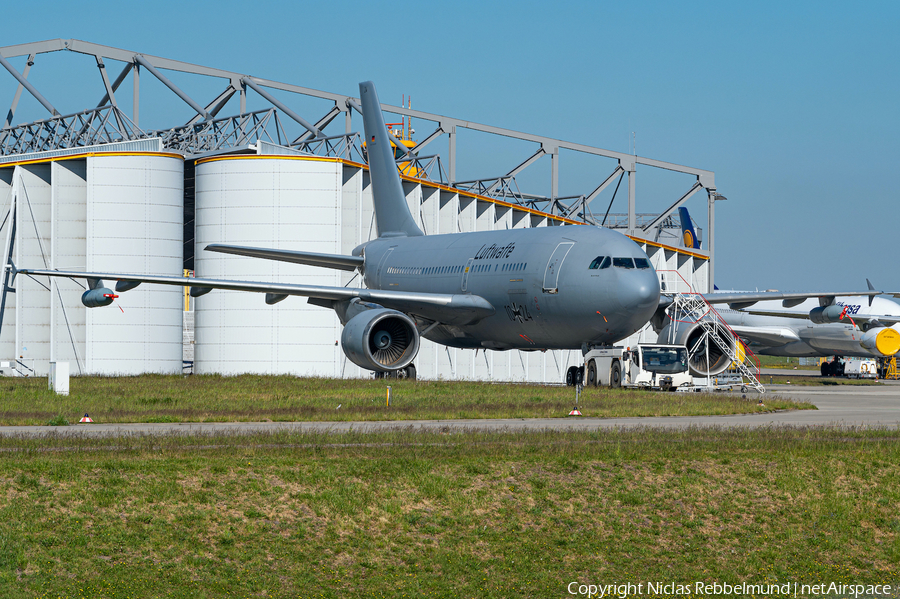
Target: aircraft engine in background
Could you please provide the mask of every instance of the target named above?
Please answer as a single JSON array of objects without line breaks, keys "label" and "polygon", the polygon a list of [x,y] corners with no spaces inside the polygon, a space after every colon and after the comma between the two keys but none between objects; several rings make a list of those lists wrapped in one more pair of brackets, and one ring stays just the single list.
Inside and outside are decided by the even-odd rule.
[{"label": "aircraft engine in background", "polygon": [[869,329],[864,335],[860,341],[860,345],[874,354],[884,357],[889,357],[895,355],[900,349],[900,332],[891,327],[875,327]]},{"label": "aircraft engine in background", "polygon": [[815,308],[810,311],[809,316],[810,321],[815,324],[821,324],[836,323],[841,321],[841,317],[844,312],[844,307],[839,305],[832,305],[828,306]]},{"label": "aircraft engine in background", "polygon": [[686,346],[689,354],[688,364],[691,375],[701,377],[714,376],[723,372],[729,367],[732,361],[730,357],[721,349],[721,345],[728,347],[737,355],[737,338],[721,333],[712,333],[719,336],[718,342],[711,340],[709,335],[699,323],[673,322],[669,321],[659,333],[658,343],[672,343]]},{"label": "aircraft engine in background", "polygon": [[381,307],[373,308],[355,314],[345,325],[341,337],[342,348],[345,354],[352,362],[365,369],[384,372],[397,370],[409,366],[416,356],[419,349],[420,339],[418,331],[412,319],[401,312]]}]

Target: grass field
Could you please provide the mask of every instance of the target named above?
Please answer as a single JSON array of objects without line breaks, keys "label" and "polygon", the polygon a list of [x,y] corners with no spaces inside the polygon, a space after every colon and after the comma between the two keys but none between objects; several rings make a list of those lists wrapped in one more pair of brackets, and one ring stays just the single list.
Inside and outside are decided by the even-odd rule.
[{"label": "grass field", "polygon": [[0,439],[0,591],[7,597],[566,597],[569,582],[600,584],[647,581],[756,583],[900,583],[900,430],[773,429],[756,431],[705,429],[666,432],[648,429],[589,433],[305,435],[83,439]]},{"label": "grass field", "polygon": [[[575,390],[562,386],[484,383],[480,382],[343,380],[250,375],[229,377],[197,375],[187,377],[146,375],[137,377],[75,377],[70,380],[70,396],[59,396],[48,389],[47,379],[0,379],[0,425],[47,424],[50,420],[75,422],[87,412],[96,423],[155,422],[342,420],[399,420],[422,419],[564,417],[574,406]],[[814,408],[809,404],[801,404],[766,395],[764,408],[757,406],[757,395],[697,394],[657,393],[635,390],[613,390],[605,389],[585,389],[578,404],[586,416],[610,417],[754,413],[762,410]],[[386,385],[392,386],[391,406],[386,406]]]},{"label": "grass field", "polygon": [[800,365],[800,358],[792,357],[770,356],[760,355],[758,357],[762,368],[773,368],[807,370],[813,370],[818,371],[820,368],[818,364],[814,365]]}]

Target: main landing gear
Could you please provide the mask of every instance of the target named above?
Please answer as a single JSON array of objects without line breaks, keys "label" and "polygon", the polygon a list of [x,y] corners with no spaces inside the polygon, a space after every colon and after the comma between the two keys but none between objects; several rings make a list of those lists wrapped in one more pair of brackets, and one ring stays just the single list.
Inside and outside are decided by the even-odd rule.
[{"label": "main landing gear", "polygon": [[585,371],[583,365],[582,367],[572,366],[567,370],[566,377],[566,386],[575,386],[583,383]]},{"label": "main landing gear", "polygon": [[404,368],[394,371],[387,372],[377,371],[373,374],[375,379],[403,379],[416,380],[417,374],[415,365],[411,364]]},{"label": "main landing gear", "polygon": [[834,377],[842,377],[844,374],[845,365],[841,360],[839,356],[835,356],[831,362],[823,362],[820,367],[820,372],[823,377],[833,376]]}]

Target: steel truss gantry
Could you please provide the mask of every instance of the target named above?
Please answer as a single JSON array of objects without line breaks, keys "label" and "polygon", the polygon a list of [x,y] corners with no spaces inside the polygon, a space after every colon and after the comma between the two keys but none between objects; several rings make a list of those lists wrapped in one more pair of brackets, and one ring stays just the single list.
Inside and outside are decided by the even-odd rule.
[{"label": "steel truss gantry", "polygon": [[[0,65],[19,83],[0,133],[0,156],[157,137],[162,139],[163,147],[190,157],[217,151],[239,150],[259,139],[313,154],[364,162],[360,136],[351,131],[351,110],[361,111],[358,99],[347,96],[74,39],[59,39],[0,47]],[[627,215],[623,220],[625,232],[632,237],[651,241],[677,208],[698,192],[706,191],[708,216],[707,248],[699,253],[709,254],[708,283],[712,290],[714,269],[714,202],[725,198],[716,192],[714,172],[639,156],[497,127],[382,103],[383,111],[437,124],[434,130],[397,160],[410,172],[430,181],[547,212],[571,220],[592,224],[607,224],[609,208],[601,219],[588,206],[612,183],[618,181],[614,198],[623,179],[627,179]],[[65,116],[27,80],[38,56],[59,51],[70,51],[93,57],[101,77],[94,79],[103,95],[97,105]],[[460,128],[535,143],[538,150],[502,176],[471,181],[457,181],[457,135]],[[640,219],[636,209],[635,174],[638,165],[687,174],[696,178],[692,186],[660,214],[651,219]],[[186,123],[166,129],[144,130],[140,128],[140,79],[143,71],[153,76],[196,113]],[[615,160],[617,165],[597,186],[580,195],[559,197],[559,171],[560,149]],[[520,193],[514,177],[547,155],[551,161],[550,197]],[[164,71],[214,78],[225,82],[221,92],[205,104],[190,96],[165,75]],[[272,90],[326,100],[333,104],[319,119],[309,122],[272,94]],[[46,119],[14,127],[12,122],[23,91],[35,98],[51,115]],[[116,93],[130,75],[133,87],[130,117],[116,100]],[[447,156],[420,154],[427,145],[445,134],[449,138]],[[264,100],[271,108],[247,113],[248,89]],[[218,118],[218,114],[236,94],[241,105],[236,116]],[[323,130],[343,113],[345,122],[344,133],[327,136]],[[302,134],[291,137],[285,133],[284,117],[301,126]],[[125,65],[112,81],[106,72],[108,60]],[[26,56],[26,67],[20,72],[7,59]],[[390,135],[397,148],[406,147]]]}]

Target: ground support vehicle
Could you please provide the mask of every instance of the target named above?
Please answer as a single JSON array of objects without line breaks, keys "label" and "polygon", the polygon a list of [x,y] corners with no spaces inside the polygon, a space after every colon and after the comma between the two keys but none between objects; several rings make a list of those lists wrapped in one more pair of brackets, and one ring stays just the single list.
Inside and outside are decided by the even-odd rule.
[{"label": "ground support vehicle", "polygon": [[739,387],[741,392],[748,392],[748,387],[740,373],[734,369],[729,369],[722,373],[708,378],[700,377],[694,377],[693,384],[680,387],[676,391],[683,392],[731,391]]},{"label": "ground support vehicle", "polygon": [[844,359],[844,376],[848,378],[867,379],[878,379],[878,367],[875,358],[862,358],[852,357]]},{"label": "ground support vehicle", "polygon": [[688,370],[688,355],[686,347],[681,345],[642,344],[633,348],[617,347],[601,347],[591,348],[584,353],[584,365],[579,367],[573,366],[567,370],[566,382],[569,386],[580,384],[586,386],[632,387],[661,390],[674,390],[679,387],[693,385],[693,379]]}]

